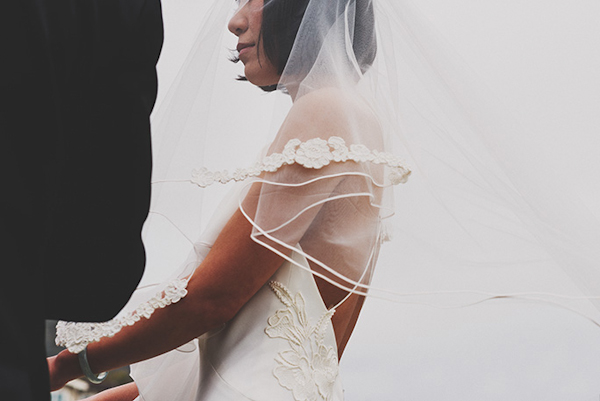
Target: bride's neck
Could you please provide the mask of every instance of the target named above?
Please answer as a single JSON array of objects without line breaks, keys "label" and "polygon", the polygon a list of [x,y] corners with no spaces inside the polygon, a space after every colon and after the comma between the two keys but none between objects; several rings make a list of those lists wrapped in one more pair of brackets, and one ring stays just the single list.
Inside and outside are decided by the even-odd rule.
[{"label": "bride's neck", "polygon": [[296,99],[298,94],[299,86],[297,85],[286,85],[285,87],[288,94],[291,96],[292,102],[295,102]]}]

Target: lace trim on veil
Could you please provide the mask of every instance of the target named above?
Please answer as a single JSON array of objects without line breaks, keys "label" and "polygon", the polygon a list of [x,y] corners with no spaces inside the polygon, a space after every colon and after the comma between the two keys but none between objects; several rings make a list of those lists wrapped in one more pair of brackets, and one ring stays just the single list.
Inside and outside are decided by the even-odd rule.
[{"label": "lace trim on veil", "polygon": [[[191,182],[201,187],[207,187],[216,182],[225,183],[232,181],[242,181],[251,177],[257,177],[264,172],[274,172],[283,166],[297,164],[307,168],[319,169],[333,162],[340,163],[349,161],[356,162],[368,162],[387,165],[390,169],[388,177],[391,184],[396,185],[406,182],[411,173],[410,169],[405,166],[399,158],[389,153],[372,150],[361,144],[353,144],[348,147],[343,139],[332,135],[328,140],[314,138],[303,142],[298,139],[293,139],[287,142],[282,153],[274,153],[265,157],[253,166],[245,169],[237,169],[231,174],[226,170],[214,172],[204,168],[193,171]],[[166,288],[147,301],[142,303],[133,311],[124,313],[107,322],[95,323],[82,323],[59,321],[56,327],[56,345],[66,347],[71,353],[80,353],[88,344],[99,341],[102,337],[112,337],[124,327],[133,325],[143,317],[148,319],[155,310],[177,302],[187,295],[187,279],[179,279],[168,283]]]},{"label": "lace trim on veil", "polygon": [[178,279],[169,283],[166,288],[147,301],[141,304],[133,311],[121,317],[116,317],[110,321],[98,323],[82,323],[59,321],[56,327],[56,345],[66,347],[71,353],[80,353],[88,344],[99,341],[102,337],[111,337],[118,333],[124,327],[133,325],[143,317],[148,319],[156,310],[178,302],[188,294],[186,288],[188,283],[188,279]]},{"label": "lace trim on veil", "polygon": [[253,166],[245,169],[239,168],[230,173],[226,170],[220,171],[211,171],[206,168],[193,170],[191,182],[203,188],[218,182],[223,184],[232,181],[242,181],[251,177],[257,177],[264,172],[275,172],[284,165],[290,165],[297,164],[307,168],[318,169],[328,165],[332,162],[370,162],[376,164],[386,164],[391,170],[388,175],[391,185],[406,183],[411,172],[399,158],[389,153],[372,150],[361,144],[353,144],[348,147],[343,138],[333,136],[326,140],[319,138],[314,138],[303,142],[298,139],[293,139],[287,142],[282,153],[274,153],[267,156]]}]

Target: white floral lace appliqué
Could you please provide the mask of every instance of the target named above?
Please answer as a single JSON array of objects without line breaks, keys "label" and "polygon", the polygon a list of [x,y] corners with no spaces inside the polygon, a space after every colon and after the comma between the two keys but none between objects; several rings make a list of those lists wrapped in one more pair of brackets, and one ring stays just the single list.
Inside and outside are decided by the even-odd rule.
[{"label": "white floral lace appliqu\u00e9", "polygon": [[280,283],[274,281],[269,283],[271,288],[286,307],[278,311],[268,319],[268,325],[264,332],[271,338],[281,338],[288,341],[290,349],[279,353],[275,359],[278,364],[273,373],[282,387],[292,391],[295,401],[304,401],[331,400],[333,388],[339,372],[337,353],[333,346],[326,346],[324,340],[327,328],[334,311],[330,310],[325,313],[313,327],[309,324],[305,309],[305,301],[301,293],[293,296],[287,288]]},{"label": "white floral lace appliqu\u00e9", "polygon": [[109,321],[100,323],[83,323],[59,321],[56,327],[56,345],[66,347],[71,353],[80,353],[88,344],[99,341],[102,337],[112,337],[124,327],[133,325],[142,318],[149,318],[156,310],[178,302],[187,295],[187,285],[188,281],[185,279],[180,279],[169,283],[163,292],[156,295],[149,300],[141,304],[132,312],[125,316],[115,318]]},{"label": "white floral lace appliqu\u00e9", "polygon": [[299,164],[306,168],[319,169],[333,162],[339,163],[348,161],[359,162],[368,162],[387,165],[390,169],[388,177],[393,185],[404,183],[408,180],[411,172],[399,158],[389,153],[372,150],[361,144],[353,144],[348,147],[343,138],[332,136],[327,140],[315,138],[303,142],[298,139],[292,139],[285,145],[282,153],[274,153],[267,156],[253,166],[245,169],[237,169],[231,174],[227,170],[219,171],[211,171],[206,168],[193,170],[191,182],[201,187],[206,187],[218,182],[223,184],[232,181],[242,181],[250,177],[256,177],[265,172],[275,172],[284,165]]}]

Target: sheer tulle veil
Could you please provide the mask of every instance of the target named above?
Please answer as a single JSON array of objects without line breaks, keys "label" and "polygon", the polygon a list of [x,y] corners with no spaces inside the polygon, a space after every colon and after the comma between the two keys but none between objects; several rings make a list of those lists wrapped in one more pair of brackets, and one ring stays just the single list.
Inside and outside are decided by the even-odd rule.
[{"label": "sheer tulle veil", "polygon": [[[254,226],[253,240],[284,256],[290,249],[303,254],[311,263],[311,272],[344,290],[383,300],[375,304],[391,322],[405,315],[400,310],[418,305],[440,309],[487,308],[538,304],[600,323],[600,222],[571,185],[557,185],[551,176],[560,176],[560,165],[534,165],[529,137],[544,138],[532,123],[502,97],[488,88],[431,26],[411,0],[312,0],[296,12],[303,14],[277,89],[270,93],[235,78],[244,73],[241,63],[231,62],[238,39],[227,30],[227,20],[248,1],[217,1],[208,8],[188,57],[153,118],[154,161],[152,210],[143,234],[149,258],[145,276],[129,304],[113,321],[103,325],[59,323],[59,342],[75,351],[105,335],[109,335],[186,295],[185,282],[210,249],[214,210],[228,203],[241,209]],[[264,14],[285,11],[287,0],[265,0]],[[260,192],[252,192],[252,183],[261,183]]]}]

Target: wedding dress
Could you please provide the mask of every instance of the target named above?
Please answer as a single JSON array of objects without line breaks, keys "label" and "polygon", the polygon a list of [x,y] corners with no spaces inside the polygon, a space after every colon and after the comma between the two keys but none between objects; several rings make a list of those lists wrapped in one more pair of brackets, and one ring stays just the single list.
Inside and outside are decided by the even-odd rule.
[{"label": "wedding dress", "polygon": [[[274,275],[240,311],[235,318],[219,329],[205,334],[186,346],[148,361],[133,365],[132,374],[144,401],[163,400],[167,399],[207,401],[246,400],[343,400],[341,380],[339,376],[337,347],[331,319],[336,308],[328,310],[323,303],[312,274],[288,262],[284,262]],[[201,251],[207,253],[223,226],[237,207],[237,195],[217,209],[212,223],[199,241],[205,248]],[[308,267],[308,263],[302,255],[296,253],[292,256],[296,262]]]}]

